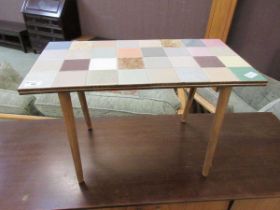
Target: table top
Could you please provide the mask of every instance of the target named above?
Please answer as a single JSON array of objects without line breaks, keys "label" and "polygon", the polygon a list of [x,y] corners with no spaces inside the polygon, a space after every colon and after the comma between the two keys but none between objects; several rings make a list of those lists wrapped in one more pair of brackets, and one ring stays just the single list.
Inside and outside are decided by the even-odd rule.
[{"label": "table top", "polygon": [[127,40],[105,41],[83,41],[61,42],[50,42],[41,54],[30,71],[24,79],[18,90],[20,94],[39,93],[47,93],[65,91],[85,91],[142,89],[165,88],[193,87],[245,86],[249,85],[253,86],[264,85],[267,83],[266,79],[255,69],[247,62],[220,40],[216,39],[163,39],[159,40]]},{"label": "table top", "polygon": [[[10,122],[0,122],[0,140],[1,150],[0,167],[1,171],[0,182],[0,196],[1,209],[23,210],[30,209],[76,209],[107,208],[111,210],[113,206],[125,206],[187,202],[196,201],[201,202],[206,201],[274,197],[280,197],[280,121],[270,113],[232,113],[225,115],[225,121],[213,167],[210,174],[206,179],[201,177],[201,169],[204,158],[209,136],[209,130],[214,116],[206,114],[189,114],[188,126],[182,126],[177,116],[173,115],[119,117],[105,118],[94,118],[94,132],[90,136],[83,119],[77,119],[76,124],[79,135],[79,144],[83,162],[86,185],[78,185],[69,148],[63,119],[53,120]],[[174,207],[161,209],[191,209]],[[21,201],[27,196],[26,202]],[[144,209],[156,209],[154,208],[140,208]]]}]

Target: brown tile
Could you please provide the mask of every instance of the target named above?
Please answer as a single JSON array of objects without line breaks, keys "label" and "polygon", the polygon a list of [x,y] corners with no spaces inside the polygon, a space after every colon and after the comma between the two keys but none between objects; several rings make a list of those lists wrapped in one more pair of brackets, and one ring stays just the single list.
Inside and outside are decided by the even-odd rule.
[{"label": "brown tile", "polygon": [[90,59],[78,59],[76,60],[65,60],[61,68],[61,71],[65,71],[80,70],[88,70],[89,68]]},{"label": "brown tile", "polygon": [[175,48],[178,47],[182,47],[182,44],[180,40],[165,39],[164,39],[162,40],[161,41],[161,45],[164,47],[171,47]]},{"label": "brown tile", "polygon": [[119,70],[120,69],[140,69],[144,68],[144,66],[142,58],[122,58],[118,59]]},{"label": "brown tile", "polygon": [[194,57],[194,58],[200,66],[201,67],[207,68],[208,67],[225,67],[225,66],[217,57],[213,56],[202,56],[200,57]]}]

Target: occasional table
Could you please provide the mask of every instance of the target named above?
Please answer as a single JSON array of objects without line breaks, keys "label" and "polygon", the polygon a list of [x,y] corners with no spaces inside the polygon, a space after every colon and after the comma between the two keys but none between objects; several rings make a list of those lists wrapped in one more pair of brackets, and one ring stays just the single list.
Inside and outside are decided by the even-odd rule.
[{"label": "occasional table", "polygon": [[84,182],[82,167],[73,110],[70,93],[77,91],[88,129],[92,129],[91,121],[84,92],[90,91],[122,90],[168,88],[190,88],[187,103],[182,118],[182,123],[186,122],[188,113],[197,88],[210,87],[216,87],[220,92],[215,114],[211,129],[202,172],[202,176],[208,176],[211,167],[224,117],[232,87],[239,86],[264,86],[268,82],[262,75],[236,53],[220,40],[214,39],[164,39],[162,40],[132,40],[53,42],[49,43],[23,81],[18,90],[20,94],[31,94],[58,93],[66,127],[77,177],[79,183]]}]

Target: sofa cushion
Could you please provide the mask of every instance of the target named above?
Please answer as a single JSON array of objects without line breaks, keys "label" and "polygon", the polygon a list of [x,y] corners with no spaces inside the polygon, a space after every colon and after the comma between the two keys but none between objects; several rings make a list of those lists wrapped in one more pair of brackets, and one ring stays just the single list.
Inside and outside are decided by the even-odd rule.
[{"label": "sofa cushion", "polygon": [[272,112],[279,120],[280,118],[280,98],[277,99],[271,102],[265,106],[261,109],[260,108],[259,112]]},{"label": "sofa cushion", "polygon": [[[123,116],[143,114],[151,114],[155,115],[160,114],[175,114],[180,105],[179,101],[173,89],[165,89],[163,90],[148,90],[126,91],[100,92],[90,92],[86,93],[87,100],[90,113],[95,117],[108,116]],[[62,117],[59,100],[57,94],[43,94],[41,95],[37,95],[36,98],[35,106],[43,115],[53,117]],[[79,102],[78,97],[76,93],[71,93],[71,95],[75,116],[82,117],[82,113]]]},{"label": "sofa cushion", "polygon": [[17,89],[19,85],[22,80],[22,78],[8,63],[4,62],[3,62],[1,63],[0,64],[0,88],[2,89],[15,90]]},{"label": "sofa cushion", "polygon": [[16,92],[18,91],[6,90],[0,89],[0,113],[12,114],[25,115],[33,114],[35,113],[33,109],[33,104],[35,100],[35,97],[33,96],[21,96]]},{"label": "sofa cushion", "polygon": [[[228,112],[252,112],[256,111],[255,109],[245,102],[237,95],[232,91],[230,97],[228,105]],[[212,104],[216,106],[218,101],[219,93],[215,91],[211,88],[198,88],[197,91],[197,93],[205,99]]]},{"label": "sofa cushion", "polygon": [[276,80],[265,75],[263,76],[266,77],[268,81],[268,85],[264,87],[238,87],[234,88],[234,92],[242,99],[248,104],[255,109],[258,110],[260,109],[272,101],[279,98],[280,96],[280,82]]}]

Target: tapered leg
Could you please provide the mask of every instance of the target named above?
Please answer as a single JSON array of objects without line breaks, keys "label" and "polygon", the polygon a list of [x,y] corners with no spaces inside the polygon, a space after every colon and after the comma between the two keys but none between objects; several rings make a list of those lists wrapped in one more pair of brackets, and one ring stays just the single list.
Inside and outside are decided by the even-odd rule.
[{"label": "tapered leg", "polygon": [[181,123],[185,123],[187,119],[187,117],[189,113],[189,111],[191,107],[193,100],[196,90],[195,86],[194,88],[190,88],[190,89],[187,100],[186,105],[183,112],[181,121],[183,122]]},{"label": "tapered leg", "polygon": [[80,183],[84,182],[83,175],[81,160],[80,155],[79,147],[77,139],[77,135],[73,110],[72,104],[71,97],[69,92],[60,92],[58,94],[60,101],[61,106],[64,117],[68,138],[68,139],[70,146],[75,167],[76,173],[77,178],[79,183]]},{"label": "tapered leg", "polygon": [[203,167],[202,175],[206,177],[209,173],[210,168],[211,168],[218,140],[221,128],[223,123],[224,117],[225,111],[226,113],[227,106],[231,91],[231,87],[221,87],[220,89],[220,93],[216,109],[216,112],[214,116],[214,120],[212,126],[210,136],[208,143],[206,154]]},{"label": "tapered leg", "polygon": [[84,116],[86,123],[88,127],[88,130],[92,130],[92,125],[90,116],[87,104],[87,99],[86,101],[85,93],[82,91],[78,91],[78,95],[81,106]]}]

